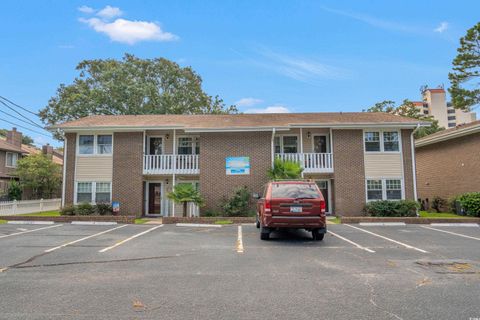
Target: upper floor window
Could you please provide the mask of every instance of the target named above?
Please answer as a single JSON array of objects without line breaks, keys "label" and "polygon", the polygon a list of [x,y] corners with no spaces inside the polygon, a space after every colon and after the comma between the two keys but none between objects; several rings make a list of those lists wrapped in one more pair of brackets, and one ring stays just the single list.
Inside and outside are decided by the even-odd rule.
[{"label": "upper floor window", "polygon": [[298,138],[297,136],[289,135],[285,135],[283,136],[278,136],[274,138],[274,143],[275,153],[298,153]]},{"label": "upper floor window", "polygon": [[178,154],[182,155],[183,154],[199,154],[200,150],[199,137],[179,137],[178,140]]},{"label": "upper floor window", "polygon": [[368,131],[364,133],[364,137],[365,151],[368,152],[399,152],[399,131]]},{"label": "upper floor window", "polygon": [[8,152],[6,154],[6,167],[10,167],[15,168],[17,167],[18,153],[14,153]]},{"label": "upper floor window", "polygon": [[112,154],[112,135],[79,135],[78,144],[78,153],[83,155],[104,154],[102,155],[108,154]]}]

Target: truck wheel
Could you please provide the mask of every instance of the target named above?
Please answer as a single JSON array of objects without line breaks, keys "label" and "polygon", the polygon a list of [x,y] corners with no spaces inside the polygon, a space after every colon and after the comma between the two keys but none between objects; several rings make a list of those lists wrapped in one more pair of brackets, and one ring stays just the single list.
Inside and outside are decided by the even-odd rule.
[{"label": "truck wheel", "polygon": [[260,222],[257,214],[256,219],[256,228],[260,228]]},{"label": "truck wheel", "polygon": [[318,230],[313,230],[312,233],[313,240],[318,241],[322,241],[324,238],[324,233],[319,233]]},{"label": "truck wheel", "polygon": [[262,226],[260,236],[261,240],[269,240],[270,232],[271,231],[267,229],[263,227]]}]

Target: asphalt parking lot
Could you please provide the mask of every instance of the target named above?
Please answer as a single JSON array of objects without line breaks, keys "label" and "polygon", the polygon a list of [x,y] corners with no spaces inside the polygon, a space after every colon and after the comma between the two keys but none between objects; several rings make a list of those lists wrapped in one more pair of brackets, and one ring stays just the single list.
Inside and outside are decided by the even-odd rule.
[{"label": "asphalt parking lot", "polygon": [[178,227],[174,225],[72,225],[68,224],[42,225],[22,225],[2,224],[0,230],[0,319],[255,319],[480,319],[480,227],[445,227],[412,225],[392,226],[329,225],[329,232],[321,243],[312,241],[309,233],[298,231],[273,233],[271,241],[260,241],[258,230],[252,225],[213,227]]}]

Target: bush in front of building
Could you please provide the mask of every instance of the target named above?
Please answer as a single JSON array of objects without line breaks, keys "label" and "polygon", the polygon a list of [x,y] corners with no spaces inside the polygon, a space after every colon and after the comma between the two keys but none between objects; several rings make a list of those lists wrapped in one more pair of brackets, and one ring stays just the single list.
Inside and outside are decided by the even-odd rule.
[{"label": "bush in front of building", "polygon": [[445,199],[438,196],[435,196],[433,200],[431,206],[435,211],[439,213],[440,212],[445,211],[445,210],[448,206],[448,201]]},{"label": "bush in front of building", "polygon": [[381,201],[374,201],[367,203],[364,210],[366,215],[376,217],[416,217],[419,206],[418,202],[411,200],[394,200],[396,201],[388,200],[383,200]]},{"label": "bush in front of building", "polygon": [[67,206],[63,207],[60,211],[61,215],[69,216],[82,215],[112,215],[113,211],[111,205],[107,203],[101,203],[94,205],[87,203],[83,203],[73,206]]},{"label": "bush in front of building", "polygon": [[222,207],[226,216],[250,216],[254,215],[254,211],[251,208],[251,196],[248,188],[246,186],[235,189],[231,197],[224,200],[224,203]]},{"label": "bush in front of building", "polygon": [[283,160],[279,158],[275,158],[273,165],[273,168],[267,170],[267,175],[271,180],[290,179],[300,179],[303,169],[299,162],[287,160]]},{"label": "bush in front of building", "polygon": [[[480,192],[473,192],[469,193],[466,193],[458,196],[453,199],[452,204],[453,202],[452,208],[456,210],[455,201],[459,201],[466,215],[476,217],[480,217]],[[455,213],[459,214],[461,213],[457,212]]]},{"label": "bush in front of building", "polygon": [[21,200],[23,191],[21,186],[20,183],[14,180],[12,180],[8,186],[7,192],[8,196],[8,198],[10,201],[15,200]]}]

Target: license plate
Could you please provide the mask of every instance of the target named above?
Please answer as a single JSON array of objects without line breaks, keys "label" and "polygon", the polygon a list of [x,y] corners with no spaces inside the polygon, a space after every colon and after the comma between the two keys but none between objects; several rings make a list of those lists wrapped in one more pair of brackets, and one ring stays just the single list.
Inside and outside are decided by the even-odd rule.
[{"label": "license plate", "polygon": [[302,207],[298,206],[294,206],[290,207],[290,212],[295,213],[301,213],[302,211]]}]

